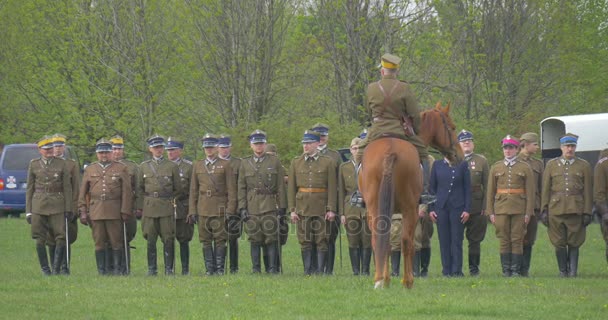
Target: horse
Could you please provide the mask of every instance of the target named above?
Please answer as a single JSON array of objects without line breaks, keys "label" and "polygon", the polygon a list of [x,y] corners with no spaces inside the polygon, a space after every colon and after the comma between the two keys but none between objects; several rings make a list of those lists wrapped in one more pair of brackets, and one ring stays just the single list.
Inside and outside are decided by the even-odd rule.
[{"label": "horse", "polygon": [[[411,263],[414,252],[414,246],[413,242],[416,224],[418,219],[418,206],[423,187],[423,179],[419,156],[415,147],[410,143],[402,139],[391,137],[383,137],[371,142],[366,148],[358,180],[358,184],[366,204],[367,210],[368,223],[372,232],[372,245],[374,252],[375,267],[374,288],[388,287],[390,283],[389,263],[391,215],[396,212],[402,213],[402,233],[401,240],[403,259],[403,273],[402,284],[409,289],[413,287],[414,280]],[[435,108],[421,112],[421,124],[418,136],[427,146],[431,146],[451,160],[462,161],[463,153],[456,139],[455,126],[449,114],[450,104],[444,107],[438,102]]]}]

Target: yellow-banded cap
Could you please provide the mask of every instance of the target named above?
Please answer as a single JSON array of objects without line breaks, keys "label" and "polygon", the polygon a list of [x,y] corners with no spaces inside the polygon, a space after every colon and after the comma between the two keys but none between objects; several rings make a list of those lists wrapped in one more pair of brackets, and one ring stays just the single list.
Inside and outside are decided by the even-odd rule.
[{"label": "yellow-banded cap", "polygon": [[53,141],[51,136],[45,135],[37,142],[38,147],[42,149],[49,149],[53,148]]},{"label": "yellow-banded cap", "polygon": [[381,57],[381,65],[383,68],[390,69],[398,69],[401,61],[401,58],[395,55],[394,55],[387,53]]},{"label": "yellow-banded cap", "polygon": [[66,141],[66,137],[58,132],[51,137],[54,146],[61,146],[65,145]]},{"label": "yellow-banded cap", "polygon": [[121,149],[124,148],[124,140],[121,136],[117,135],[114,135],[110,140],[111,143],[113,148]]}]

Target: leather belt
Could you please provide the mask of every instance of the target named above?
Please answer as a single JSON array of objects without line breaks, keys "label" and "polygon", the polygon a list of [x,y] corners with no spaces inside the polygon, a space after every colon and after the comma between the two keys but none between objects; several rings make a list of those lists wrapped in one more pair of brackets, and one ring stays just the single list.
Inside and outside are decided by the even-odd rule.
[{"label": "leather belt", "polygon": [[579,190],[576,190],[572,191],[565,191],[551,192],[552,196],[557,195],[571,196],[578,195],[582,195],[582,192]]},{"label": "leather belt", "polygon": [[475,186],[472,186],[471,189],[472,192],[477,192],[482,191],[482,187],[479,185]]},{"label": "leather belt", "polygon": [[525,193],[525,189],[521,189],[522,188],[518,189],[497,189],[496,193],[499,194],[523,194]]},{"label": "leather belt", "polygon": [[63,188],[47,187],[44,188],[36,187],[35,190],[36,193],[61,193],[63,192]]},{"label": "leather belt", "polygon": [[208,191],[201,191],[203,195],[204,194],[208,197],[218,196],[222,197],[220,196],[226,197],[227,195],[227,193],[224,193],[214,192],[210,190],[206,190]]},{"label": "leather belt", "polygon": [[102,195],[91,196],[91,199],[94,200],[99,200],[103,201],[110,200],[120,200],[120,198],[112,198],[105,194],[100,194]]},{"label": "leather belt", "polygon": [[258,195],[276,195],[277,193],[277,192],[267,189],[258,188],[254,188],[253,191]]},{"label": "leather belt", "polygon": [[145,193],[145,196],[156,198],[165,199],[170,199],[172,198],[172,194],[163,193],[155,192],[149,192]]},{"label": "leather belt", "polygon": [[299,188],[298,190],[299,192],[310,193],[320,193],[327,192],[327,189],[325,188]]}]

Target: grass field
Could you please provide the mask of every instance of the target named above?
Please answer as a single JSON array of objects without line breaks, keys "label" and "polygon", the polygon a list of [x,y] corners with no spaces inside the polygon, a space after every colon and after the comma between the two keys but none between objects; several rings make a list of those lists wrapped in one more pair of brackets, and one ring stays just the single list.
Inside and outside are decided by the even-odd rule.
[{"label": "grass field", "polygon": [[604,255],[604,244],[597,223],[590,226],[581,254],[578,279],[558,279],[553,250],[547,238],[545,227],[540,226],[538,239],[534,251],[530,278],[503,278],[500,274],[499,259],[493,227],[489,227],[486,239],[482,244],[482,273],[481,277],[441,278],[438,244],[434,235],[430,275],[427,279],[417,279],[412,290],[403,289],[396,279],[388,289],[372,290],[372,277],[352,277],[348,260],[346,237],[342,238],[343,254],[343,267],[336,261],[336,275],[329,277],[303,277],[300,255],[296,239],[292,234],[284,251],[285,273],[279,276],[255,275],[250,274],[249,244],[241,240],[241,272],[237,275],[205,277],[199,241],[191,242],[191,276],[146,277],[145,243],[139,234],[134,242],[133,269],[130,277],[99,277],[96,272],[92,239],[88,228],[81,226],[78,240],[72,248],[72,275],[68,277],[42,277],[29,227],[24,219],[15,219],[0,219],[0,319],[283,319],[402,319],[408,317],[415,319],[608,319],[608,269]]}]

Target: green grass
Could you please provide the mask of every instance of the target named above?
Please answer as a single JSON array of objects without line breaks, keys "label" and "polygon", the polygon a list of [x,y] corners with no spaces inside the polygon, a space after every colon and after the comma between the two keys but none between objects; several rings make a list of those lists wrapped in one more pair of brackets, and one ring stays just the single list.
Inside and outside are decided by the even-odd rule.
[{"label": "green grass", "polygon": [[493,227],[489,227],[486,239],[482,244],[482,276],[450,279],[441,277],[438,244],[434,235],[430,275],[428,279],[416,279],[413,290],[403,289],[396,278],[389,289],[373,290],[372,277],[353,277],[350,272],[346,241],[343,236],[343,269],[336,260],[336,275],[329,277],[306,277],[302,275],[301,261],[296,239],[292,234],[284,252],[285,272],[282,276],[250,275],[249,244],[241,240],[241,272],[237,275],[205,278],[199,242],[191,242],[191,276],[147,277],[144,241],[139,233],[135,241],[132,276],[126,277],[101,277],[96,274],[92,239],[88,228],[80,226],[79,238],[72,248],[72,275],[68,277],[43,277],[39,269],[29,225],[22,219],[0,219],[0,318],[5,319],[216,319],[400,319],[408,317],[416,319],[608,319],[608,270],[604,254],[605,247],[597,224],[590,226],[586,242],[581,250],[579,277],[575,279],[559,279],[552,247],[547,238],[545,227],[539,226],[539,238],[533,252],[531,278],[504,278],[500,277],[498,249]]}]

